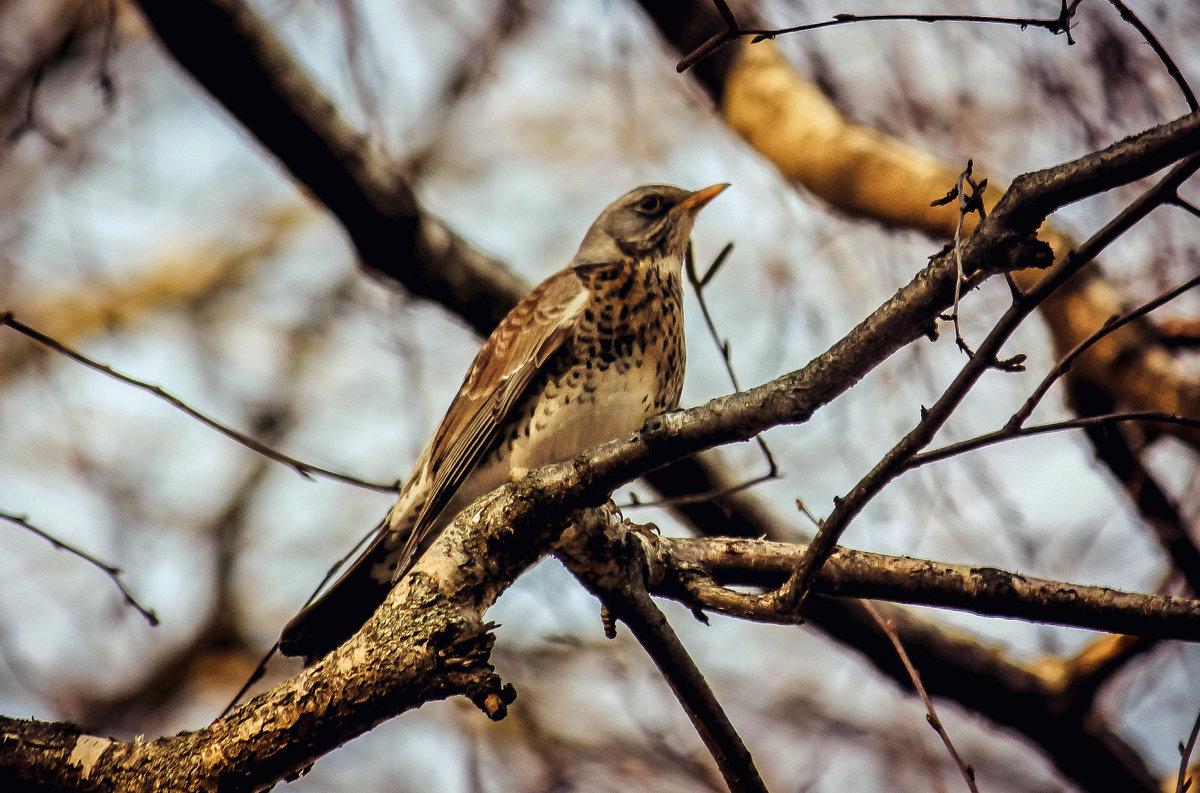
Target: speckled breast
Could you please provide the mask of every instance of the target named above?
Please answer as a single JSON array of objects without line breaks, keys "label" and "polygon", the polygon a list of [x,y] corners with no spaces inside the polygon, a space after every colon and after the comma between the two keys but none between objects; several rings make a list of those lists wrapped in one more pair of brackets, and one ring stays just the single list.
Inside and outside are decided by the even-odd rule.
[{"label": "speckled breast", "polygon": [[533,384],[524,405],[525,421],[514,422],[513,431],[493,453],[503,456],[507,445],[512,468],[532,468],[570,458],[586,448],[640,428],[648,417],[679,406],[686,359],[682,320],[682,290],[678,268],[627,260],[616,263],[581,266],[575,271],[592,295],[570,342],[565,344],[540,382]]}]

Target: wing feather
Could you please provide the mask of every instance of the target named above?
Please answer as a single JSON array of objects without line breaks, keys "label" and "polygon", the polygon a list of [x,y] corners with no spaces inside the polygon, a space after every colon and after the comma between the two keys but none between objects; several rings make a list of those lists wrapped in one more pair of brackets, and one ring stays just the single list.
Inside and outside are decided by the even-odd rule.
[{"label": "wing feather", "polygon": [[544,371],[547,360],[571,337],[573,329],[588,300],[588,293],[582,281],[570,270],[565,270],[546,280],[516,306],[493,332],[476,357],[432,441],[428,461],[428,469],[432,482],[429,494],[407,543],[409,551],[415,551],[428,526],[448,503],[471,471],[488,451],[526,389]]}]

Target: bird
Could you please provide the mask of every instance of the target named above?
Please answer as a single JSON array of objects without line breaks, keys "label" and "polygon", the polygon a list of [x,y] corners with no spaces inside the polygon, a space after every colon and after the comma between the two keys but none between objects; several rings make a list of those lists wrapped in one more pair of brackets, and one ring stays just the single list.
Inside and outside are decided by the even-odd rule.
[{"label": "bird", "polygon": [[287,623],[280,636],[279,651],[312,664],[352,636],[457,514],[478,497],[541,466],[570,459],[587,448],[641,428],[648,418],[679,407],[685,368],[682,295],[683,265],[696,216],[727,184],[716,184],[693,192],[667,184],[649,184],[630,191],[606,207],[587,232],[569,266],[546,279],[515,306],[489,336],[474,359],[448,409],[367,548],[335,582]]}]

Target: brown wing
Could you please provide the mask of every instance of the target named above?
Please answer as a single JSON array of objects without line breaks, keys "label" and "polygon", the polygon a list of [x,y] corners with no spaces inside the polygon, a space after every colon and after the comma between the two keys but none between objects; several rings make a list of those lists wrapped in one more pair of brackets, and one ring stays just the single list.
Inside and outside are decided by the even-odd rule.
[{"label": "brown wing", "polygon": [[475,358],[456,397],[442,420],[431,444],[428,467],[433,484],[407,545],[414,548],[427,528],[427,521],[434,519],[452,498],[454,493],[496,439],[499,428],[504,425],[515,403],[529,385],[543,370],[547,360],[569,337],[588,300],[586,288],[569,268],[549,278],[535,289],[511,311],[489,337]]},{"label": "brown wing", "polygon": [[374,569],[393,567],[396,575],[402,575],[429,532],[429,522],[436,518],[492,443],[516,402],[556,350],[569,338],[576,319],[582,312],[588,296],[583,285],[570,269],[549,278],[516,306],[491,335],[474,360],[461,387],[422,458],[432,482],[427,500],[408,534],[399,559],[395,558],[392,530],[386,518],[372,544],[334,584],[288,623],[281,635],[280,648],[285,655],[303,655],[310,664],[349,637],[366,620],[386,595],[391,583],[377,578]]}]

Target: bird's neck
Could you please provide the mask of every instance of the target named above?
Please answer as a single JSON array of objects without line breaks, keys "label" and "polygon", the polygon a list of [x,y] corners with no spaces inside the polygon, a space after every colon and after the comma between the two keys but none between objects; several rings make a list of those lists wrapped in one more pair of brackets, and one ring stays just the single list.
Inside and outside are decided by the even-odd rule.
[{"label": "bird's neck", "polygon": [[670,258],[651,256],[638,258],[624,257],[616,261],[601,262],[578,265],[573,269],[591,292],[594,300],[617,301],[633,308],[641,305],[645,300],[665,300],[680,306],[682,299],[682,256]]}]

